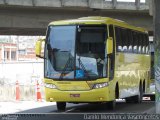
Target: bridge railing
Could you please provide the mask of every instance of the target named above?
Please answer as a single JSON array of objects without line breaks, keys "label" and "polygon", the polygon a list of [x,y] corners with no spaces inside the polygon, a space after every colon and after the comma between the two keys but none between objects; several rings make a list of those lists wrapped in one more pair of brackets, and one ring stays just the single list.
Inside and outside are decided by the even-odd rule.
[{"label": "bridge railing", "polygon": [[149,4],[147,0],[145,1],[147,2],[142,2],[139,0],[135,0],[135,2],[124,2],[116,0],[99,0],[101,1],[95,0],[90,0],[90,8],[109,9],[115,9],[130,10],[149,10]]},{"label": "bridge railing", "polygon": [[137,0],[129,2],[122,2],[122,0],[0,0],[0,5],[17,6],[37,7],[47,7],[51,8],[58,7],[70,7],[72,8],[77,7],[75,8],[80,7],[82,10],[82,8],[97,9],[115,9],[120,10],[118,9],[127,10],[149,10],[149,0],[145,0],[145,2],[142,2],[142,0]]}]

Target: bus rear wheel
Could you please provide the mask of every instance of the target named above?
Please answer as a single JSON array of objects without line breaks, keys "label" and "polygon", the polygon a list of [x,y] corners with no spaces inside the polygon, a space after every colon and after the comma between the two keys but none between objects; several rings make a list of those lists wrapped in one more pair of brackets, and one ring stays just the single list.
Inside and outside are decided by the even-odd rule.
[{"label": "bus rear wheel", "polygon": [[56,102],[58,112],[59,111],[65,111],[66,107],[66,102]]},{"label": "bus rear wheel", "polygon": [[143,89],[141,85],[140,84],[139,90],[139,94],[134,97],[134,102],[137,103],[141,103],[143,98]]},{"label": "bus rear wheel", "polygon": [[132,103],[133,102],[132,97],[127,97],[129,98],[125,98],[127,104],[128,103]]},{"label": "bus rear wheel", "polygon": [[150,99],[151,101],[155,101],[155,95],[150,95]]}]

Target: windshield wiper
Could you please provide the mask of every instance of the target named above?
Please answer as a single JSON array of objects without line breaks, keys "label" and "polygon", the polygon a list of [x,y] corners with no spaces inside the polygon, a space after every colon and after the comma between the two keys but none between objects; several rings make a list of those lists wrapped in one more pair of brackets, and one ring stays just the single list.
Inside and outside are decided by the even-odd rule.
[{"label": "windshield wiper", "polygon": [[87,75],[88,79],[90,79],[90,78],[89,74],[81,60],[80,57],[78,59],[79,63],[82,67],[82,68]]},{"label": "windshield wiper", "polygon": [[72,68],[74,63],[72,58],[71,58],[69,54],[69,57],[60,75],[59,80],[63,79],[63,77],[68,67],[69,69],[69,66],[72,70],[74,68]]}]

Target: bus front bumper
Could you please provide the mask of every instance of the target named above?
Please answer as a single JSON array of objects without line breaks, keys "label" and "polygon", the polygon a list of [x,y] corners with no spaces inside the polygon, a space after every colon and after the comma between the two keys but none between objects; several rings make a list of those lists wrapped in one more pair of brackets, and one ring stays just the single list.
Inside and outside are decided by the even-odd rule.
[{"label": "bus front bumper", "polygon": [[100,102],[111,101],[111,98],[109,96],[109,92],[107,87],[103,88],[97,89],[94,89],[86,91],[63,91],[55,89],[45,88],[46,100],[46,101],[55,102],[78,102],[76,103],[85,102]]}]

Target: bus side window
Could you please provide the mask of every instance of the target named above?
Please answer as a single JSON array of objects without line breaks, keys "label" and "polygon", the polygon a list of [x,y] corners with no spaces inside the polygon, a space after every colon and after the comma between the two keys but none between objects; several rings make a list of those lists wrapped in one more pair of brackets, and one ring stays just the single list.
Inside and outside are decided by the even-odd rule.
[{"label": "bus side window", "polygon": [[126,29],[122,29],[122,39],[123,47],[123,51],[126,52],[128,51],[128,42],[127,33]]},{"label": "bus side window", "polygon": [[145,34],[142,34],[142,53],[145,54],[146,54],[145,51],[146,48],[145,43]]},{"label": "bus side window", "polygon": [[132,53],[133,47],[133,40],[132,31],[128,29],[128,41],[129,43],[128,52]]},{"label": "bus side window", "polygon": [[149,54],[149,39],[147,34],[145,34],[146,44],[146,54]]},{"label": "bus side window", "polygon": [[122,50],[122,46],[121,33],[120,28],[116,27],[115,28],[116,43],[116,50],[117,52],[121,52]]},{"label": "bus side window", "polygon": [[132,33],[133,33],[133,42],[134,40],[133,45],[133,53],[137,53],[138,47],[138,43],[137,34],[134,30]]},{"label": "bus side window", "polygon": [[140,37],[141,39],[141,54],[143,54],[143,33],[142,32]]},{"label": "bus side window", "polygon": [[141,33],[137,33],[138,37],[138,53],[142,54],[141,53],[142,49],[141,51],[142,47],[142,43],[141,40],[142,42]]}]

